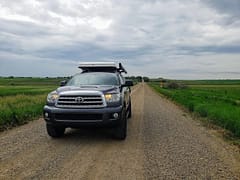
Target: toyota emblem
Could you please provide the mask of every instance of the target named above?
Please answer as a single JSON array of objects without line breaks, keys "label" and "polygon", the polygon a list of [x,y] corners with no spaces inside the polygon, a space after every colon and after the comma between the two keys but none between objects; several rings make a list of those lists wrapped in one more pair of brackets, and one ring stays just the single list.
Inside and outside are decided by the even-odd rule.
[{"label": "toyota emblem", "polygon": [[84,99],[81,97],[76,97],[75,100],[75,102],[79,104],[84,102]]}]

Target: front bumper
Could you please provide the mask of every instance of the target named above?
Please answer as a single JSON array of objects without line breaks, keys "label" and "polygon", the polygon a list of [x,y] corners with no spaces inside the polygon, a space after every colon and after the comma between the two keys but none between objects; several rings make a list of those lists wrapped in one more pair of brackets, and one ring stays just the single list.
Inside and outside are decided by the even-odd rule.
[{"label": "front bumper", "polygon": [[[88,125],[98,125],[109,126],[107,125],[113,126],[118,124],[120,119],[121,119],[122,106],[114,107],[107,107],[95,109],[75,109],[63,108],[59,108],[52,106],[45,105],[44,107],[43,114],[45,120],[48,124],[61,125],[67,127],[78,127]],[[116,116],[114,117],[113,113],[117,113],[118,117],[116,119]]]}]

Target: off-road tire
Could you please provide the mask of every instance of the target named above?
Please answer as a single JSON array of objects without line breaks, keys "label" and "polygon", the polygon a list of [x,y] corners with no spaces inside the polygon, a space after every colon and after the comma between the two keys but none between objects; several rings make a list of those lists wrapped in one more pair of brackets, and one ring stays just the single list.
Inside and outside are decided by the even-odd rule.
[{"label": "off-road tire", "polygon": [[46,127],[48,135],[54,138],[58,138],[64,135],[65,129],[65,127],[50,125],[52,124],[46,124]]}]

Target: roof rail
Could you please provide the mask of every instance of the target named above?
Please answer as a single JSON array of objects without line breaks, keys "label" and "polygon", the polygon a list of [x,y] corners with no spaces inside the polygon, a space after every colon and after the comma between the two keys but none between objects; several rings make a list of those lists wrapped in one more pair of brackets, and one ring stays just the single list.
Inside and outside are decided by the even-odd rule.
[{"label": "roof rail", "polygon": [[120,73],[123,72],[127,74],[127,72],[124,67],[123,67],[121,63],[119,63],[119,67],[118,70]]},{"label": "roof rail", "polygon": [[100,72],[98,71],[103,72],[116,72],[116,71],[120,73],[127,73],[127,72],[124,68],[121,63],[109,62],[82,62],[79,64],[79,68],[83,70],[83,72]]}]

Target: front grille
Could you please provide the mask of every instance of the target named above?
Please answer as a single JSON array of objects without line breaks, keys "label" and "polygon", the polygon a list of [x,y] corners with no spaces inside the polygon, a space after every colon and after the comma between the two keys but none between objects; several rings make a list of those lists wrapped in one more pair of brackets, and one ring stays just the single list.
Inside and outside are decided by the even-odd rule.
[{"label": "front grille", "polygon": [[55,119],[58,120],[68,120],[83,121],[89,121],[102,120],[102,114],[70,114],[59,113],[55,114]]},{"label": "front grille", "polygon": [[59,99],[58,100],[56,105],[57,107],[66,108],[99,108],[104,106],[104,104],[103,99],[101,95],[60,95]]}]

